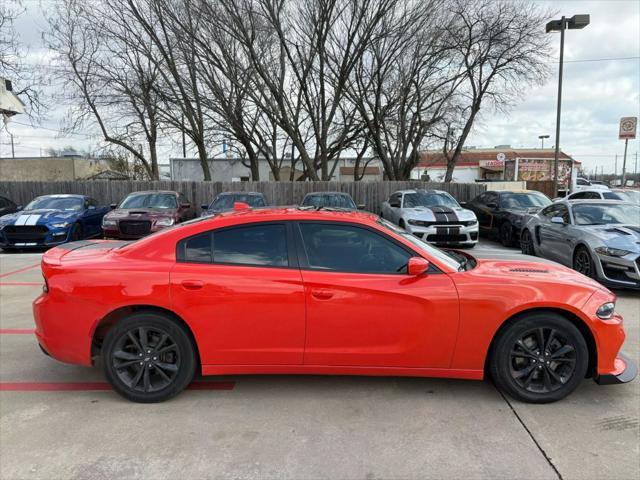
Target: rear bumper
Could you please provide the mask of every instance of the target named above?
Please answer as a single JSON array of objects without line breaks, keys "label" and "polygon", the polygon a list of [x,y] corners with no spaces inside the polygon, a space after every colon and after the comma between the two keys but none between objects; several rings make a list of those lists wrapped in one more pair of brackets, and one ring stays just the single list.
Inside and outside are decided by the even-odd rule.
[{"label": "rear bumper", "polygon": [[601,374],[595,377],[596,384],[604,385],[609,385],[629,383],[635,379],[638,372],[637,365],[628,357],[621,352],[619,352],[615,361],[615,369],[613,372],[605,374]]}]

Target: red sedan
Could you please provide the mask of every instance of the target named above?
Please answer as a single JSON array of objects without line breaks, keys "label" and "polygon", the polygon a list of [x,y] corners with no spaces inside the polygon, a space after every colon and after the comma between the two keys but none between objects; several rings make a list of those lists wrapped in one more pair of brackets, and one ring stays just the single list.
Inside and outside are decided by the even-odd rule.
[{"label": "red sedan", "polygon": [[521,400],[541,403],[559,400],[574,390],[583,378],[590,377],[601,383],[626,383],[636,376],[636,366],[619,352],[625,338],[622,317],[615,312],[615,295],[594,281],[563,266],[516,261],[478,260],[463,252],[442,252],[372,214],[354,212],[284,208],[259,210],[241,209],[214,217],[205,217],[168,229],[132,243],[112,241],[82,241],[49,250],[41,260],[46,290],[34,302],[37,338],[44,351],[60,361],[89,366],[100,355],[106,376],[118,393],[137,402],[158,402],[176,395],[190,383],[197,369],[206,375],[271,373],[284,374],[329,374],[437,377],[480,379],[489,374],[501,389]]}]

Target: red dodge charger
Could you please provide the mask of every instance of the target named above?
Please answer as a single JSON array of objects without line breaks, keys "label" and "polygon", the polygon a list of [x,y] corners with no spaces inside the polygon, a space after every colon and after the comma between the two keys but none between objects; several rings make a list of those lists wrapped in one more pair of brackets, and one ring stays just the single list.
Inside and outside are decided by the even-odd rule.
[{"label": "red dodge charger", "polygon": [[118,393],[137,402],[158,402],[176,395],[191,382],[197,369],[206,375],[271,373],[284,374],[329,374],[438,377],[481,379],[488,374],[501,389],[520,400],[541,403],[559,400],[574,390],[582,379],[589,376],[602,384],[629,382],[636,376],[636,366],[619,351],[625,338],[622,317],[615,312],[615,296],[600,284],[563,266],[517,261],[480,260],[460,251],[443,252],[374,215],[356,212],[294,208],[254,210],[239,208],[235,211],[213,217],[205,217],[168,229],[132,243],[113,241],[81,241],[47,251],[42,260],[45,290],[34,302],[37,339],[45,352],[60,361],[89,366],[99,356],[107,379]]}]

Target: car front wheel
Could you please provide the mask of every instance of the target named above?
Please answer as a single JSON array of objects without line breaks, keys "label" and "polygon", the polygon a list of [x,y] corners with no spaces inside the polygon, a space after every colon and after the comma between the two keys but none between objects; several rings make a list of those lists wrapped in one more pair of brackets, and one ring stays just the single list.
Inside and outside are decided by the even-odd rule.
[{"label": "car front wheel", "polygon": [[534,256],[536,255],[533,243],[533,238],[529,230],[525,229],[522,233],[520,242],[521,246],[521,252],[524,254]]},{"label": "car front wheel", "polygon": [[102,351],[103,368],[107,379],[117,393],[130,400],[142,403],[152,403],[164,401],[180,393],[194,379],[196,360],[194,348],[189,336],[182,326],[169,317],[154,313],[139,313],[127,317],[114,326],[108,333],[104,341]]},{"label": "car front wheel", "polygon": [[499,233],[499,238],[502,245],[508,247],[512,245],[513,241],[513,227],[510,222],[505,222],[500,226]]},{"label": "car front wheel", "polygon": [[588,364],[588,351],[586,343],[580,331],[569,320],[553,312],[541,312],[524,316],[512,323],[499,334],[492,349],[489,365],[490,373],[497,387],[516,399],[532,403],[549,403],[562,399],[572,392],[586,375]]},{"label": "car front wheel", "polygon": [[589,252],[584,246],[580,246],[576,251],[574,255],[573,265],[573,269],[584,275],[593,278],[595,275],[595,269],[593,261]]}]

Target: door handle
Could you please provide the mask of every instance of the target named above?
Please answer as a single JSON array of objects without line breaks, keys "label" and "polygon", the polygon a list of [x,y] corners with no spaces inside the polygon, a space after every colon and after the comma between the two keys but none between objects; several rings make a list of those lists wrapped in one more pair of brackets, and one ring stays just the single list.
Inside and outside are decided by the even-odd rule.
[{"label": "door handle", "polygon": [[314,298],[321,300],[327,300],[333,297],[334,293],[328,290],[313,290],[312,289],[311,294]]},{"label": "door handle", "polygon": [[205,284],[201,281],[197,280],[184,280],[180,283],[185,289],[194,290],[201,289],[204,285]]}]

